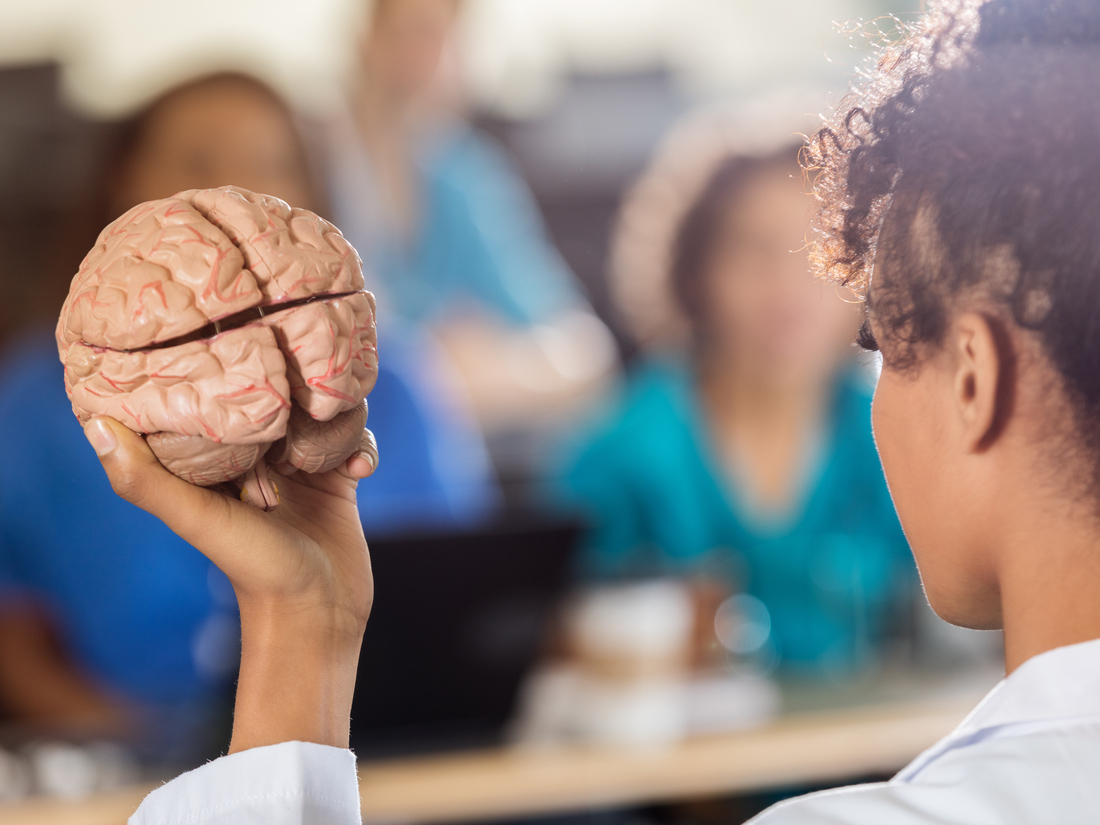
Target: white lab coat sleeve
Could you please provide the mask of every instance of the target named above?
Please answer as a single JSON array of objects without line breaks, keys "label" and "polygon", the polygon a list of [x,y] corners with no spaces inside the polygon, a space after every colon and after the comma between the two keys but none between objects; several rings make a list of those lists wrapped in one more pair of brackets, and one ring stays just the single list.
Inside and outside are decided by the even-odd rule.
[{"label": "white lab coat sleeve", "polygon": [[361,825],[359,793],[355,757],[349,750],[303,742],[286,742],[280,744],[250,749],[219,758],[180,776],[149,794],[129,821],[131,825]]}]

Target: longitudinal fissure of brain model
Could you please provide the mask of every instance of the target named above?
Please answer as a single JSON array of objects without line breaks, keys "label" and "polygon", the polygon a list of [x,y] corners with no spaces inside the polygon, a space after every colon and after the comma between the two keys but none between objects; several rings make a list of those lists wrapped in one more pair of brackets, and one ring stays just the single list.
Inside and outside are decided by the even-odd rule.
[{"label": "longitudinal fissure of brain model", "polygon": [[260,506],[274,504],[265,465],[280,463],[308,473],[336,468],[359,448],[367,415],[365,399],[378,376],[374,297],[365,290],[361,260],[336,227],[307,210],[291,207],[281,200],[234,187],[189,191],[134,207],[104,229],[73,280],[56,332],[68,393],[81,424],[98,415],[109,415],[144,435],[164,467],[188,481],[207,486],[240,478]]}]

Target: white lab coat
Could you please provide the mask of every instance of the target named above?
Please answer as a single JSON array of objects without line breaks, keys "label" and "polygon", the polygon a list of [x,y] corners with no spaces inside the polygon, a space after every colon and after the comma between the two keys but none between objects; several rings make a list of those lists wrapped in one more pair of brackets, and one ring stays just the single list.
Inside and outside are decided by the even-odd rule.
[{"label": "white lab coat", "polygon": [[752,820],[750,825],[1079,825],[1100,824],[1100,639],[1056,649],[1031,658],[1000,682],[958,728],[911,763],[890,781],[821,792],[779,803]]},{"label": "white lab coat", "polygon": [[356,763],[352,751],[312,743],[288,742],[270,746],[251,749],[222,757],[180,776],[149,794],[129,821],[129,825],[360,825],[361,821]]},{"label": "white lab coat", "polygon": [[[783,802],[760,815],[749,825],[1100,825],[1100,639],[1049,651],[1031,659],[1002,681],[953,733],[928,750],[888,782],[827,791]],[[251,825],[358,825],[360,818],[354,759],[349,751],[296,741],[226,756],[180,777],[149,795],[129,825]]]}]

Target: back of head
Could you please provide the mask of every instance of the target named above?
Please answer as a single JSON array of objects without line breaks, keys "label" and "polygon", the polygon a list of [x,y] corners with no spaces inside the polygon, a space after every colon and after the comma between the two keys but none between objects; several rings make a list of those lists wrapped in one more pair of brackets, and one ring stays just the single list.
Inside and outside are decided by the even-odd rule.
[{"label": "back of head", "polygon": [[1092,0],[993,0],[939,3],[917,32],[886,50],[870,80],[850,96],[834,121],[812,139],[810,154],[823,204],[816,260],[825,274],[868,293],[887,365],[913,367],[940,344],[955,311],[986,306],[1035,336],[1072,403],[1074,420],[1100,468],[1100,154],[1096,149],[1100,112],[1094,84],[1100,75],[1100,4]]},{"label": "back of head", "polygon": [[1069,47],[1073,46],[1100,47],[1100,8],[1091,0],[1047,0],[1041,3],[1034,0],[998,0],[986,4],[979,9],[980,27],[973,45],[981,51],[1012,45],[1039,47]]}]

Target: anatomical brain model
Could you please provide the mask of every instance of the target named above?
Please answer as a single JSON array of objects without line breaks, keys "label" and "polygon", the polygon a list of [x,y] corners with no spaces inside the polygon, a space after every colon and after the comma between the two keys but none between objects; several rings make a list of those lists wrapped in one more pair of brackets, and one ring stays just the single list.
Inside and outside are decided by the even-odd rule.
[{"label": "anatomical brain model", "polygon": [[367,415],[365,400],[378,375],[373,295],[365,291],[360,257],[335,227],[307,210],[292,208],[280,200],[233,187],[189,191],[135,207],[105,228],[74,278],[56,332],[68,393],[81,424],[95,415],[107,415],[146,435],[148,443],[165,468],[188,481],[205,486],[238,479],[253,504],[272,507],[278,499],[267,478],[266,465],[286,465],[310,473],[334,469],[359,449]]}]

